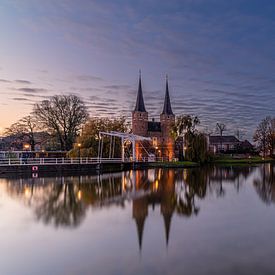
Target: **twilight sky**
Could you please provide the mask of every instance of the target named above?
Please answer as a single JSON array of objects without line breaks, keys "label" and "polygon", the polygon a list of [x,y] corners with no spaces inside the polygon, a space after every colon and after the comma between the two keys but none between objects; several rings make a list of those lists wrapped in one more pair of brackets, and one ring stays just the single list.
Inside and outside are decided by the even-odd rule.
[{"label": "twilight sky", "polygon": [[214,130],[217,121],[225,123],[228,129],[227,134],[234,133],[238,128],[250,139],[258,122],[267,115],[275,115],[275,0],[146,0],[140,1],[104,0],[0,0],[0,131],[31,111],[33,103],[55,94],[66,94],[73,93],[82,97],[89,107],[91,115],[104,116],[130,116],[135,103],[138,78],[138,70],[142,69],[143,87],[146,108],[150,115],[157,117],[162,108],[165,85],[165,73],[169,75],[171,100],[175,114],[196,114],[201,118],[202,126],[209,131]]}]

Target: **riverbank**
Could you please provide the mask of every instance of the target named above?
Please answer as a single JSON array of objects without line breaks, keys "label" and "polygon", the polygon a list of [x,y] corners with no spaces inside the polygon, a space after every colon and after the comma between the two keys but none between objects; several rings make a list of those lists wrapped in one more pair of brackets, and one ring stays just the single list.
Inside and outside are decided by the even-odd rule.
[{"label": "riverbank", "polygon": [[241,158],[227,157],[222,156],[211,161],[211,163],[216,164],[226,164],[230,165],[239,164],[255,164],[266,163],[275,162],[275,159],[269,157],[263,158],[259,156],[245,158]]},{"label": "riverbank", "polygon": [[[33,165],[29,164],[13,165],[5,165],[0,166],[0,177],[5,177],[8,175],[30,175],[35,177],[49,173],[54,174],[66,173],[73,174],[98,174],[116,172],[125,171],[133,169],[135,170],[153,168],[194,168],[199,167],[202,165],[199,163],[188,161],[178,161],[176,162],[149,162],[123,163],[119,162],[115,163],[93,163],[87,164],[83,163],[79,164],[76,163],[72,164],[48,164],[44,163]],[[221,156],[205,164],[220,165],[248,165],[264,163],[275,163],[275,159],[269,158],[264,159],[260,157],[243,158],[239,158],[227,157]]]},{"label": "riverbank", "polygon": [[199,167],[200,165],[199,163],[188,161],[179,161],[175,162],[151,162],[147,163],[147,167],[152,168],[186,168]]}]

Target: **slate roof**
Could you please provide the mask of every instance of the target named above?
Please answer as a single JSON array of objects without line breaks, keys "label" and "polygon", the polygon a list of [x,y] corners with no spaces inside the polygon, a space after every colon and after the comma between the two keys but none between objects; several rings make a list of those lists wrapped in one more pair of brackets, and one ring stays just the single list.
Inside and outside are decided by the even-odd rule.
[{"label": "slate roof", "polygon": [[145,112],[146,112],[143,96],[141,81],[141,76],[140,74],[139,79],[138,93],[137,96],[136,105],[134,111]]},{"label": "slate roof", "polygon": [[253,145],[247,140],[243,140],[245,141],[242,141],[240,145],[241,145],[242,148],[247,148],[248,149],[253,148]]},{"label": "slate roof", "polygon": [[209,139],[210,144],[223,143],[239,143],[240,141],[234,136],[210,136]]},{"label": "slate roof", "polygon": [[173,113],[171,105],[169,91],[168,82],[168,78],[166,78],[166,89],[165,96],[164,105],[163,109],[162,114],[171,115],[173,115]]}]

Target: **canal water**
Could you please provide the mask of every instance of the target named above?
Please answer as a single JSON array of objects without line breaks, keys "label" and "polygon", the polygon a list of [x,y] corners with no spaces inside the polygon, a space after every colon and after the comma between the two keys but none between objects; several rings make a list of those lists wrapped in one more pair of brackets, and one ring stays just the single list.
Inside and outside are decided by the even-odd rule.
[{"label": "canal water", "polygon": [[157,169],[106,174],[99,176],[91,176],[41,177],[35,173],[32,178],[0,178],[0,275],[33,274],[97,274],[212,274],[275,274],[275,166],[267,164],[262,166],[220,167],[185,169]]}]

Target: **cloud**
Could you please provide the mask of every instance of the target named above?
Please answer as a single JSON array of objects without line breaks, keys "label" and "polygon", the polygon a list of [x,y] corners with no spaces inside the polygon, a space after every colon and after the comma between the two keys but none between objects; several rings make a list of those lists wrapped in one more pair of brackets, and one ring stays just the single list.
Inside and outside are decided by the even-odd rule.
[{"label": "cloud", "polygon": [[0,82],[5,83],[11,83],[11,81],[4,79],[0,79]]},{"label": "cloud", "polygon": [[45,74],[49,73],[48,72],[48,70],[38,70],[38,72]]},{"label": "cloud", "polygon": [[30,81],[26,80],[22,80],[18,79],[20,80],[15,80],[14,82],[21,84],[32,84]]},{"label": "cloud", "polygon": [[123,90],[131,88],[131,86],[129,85],[107,85],[103,87],[106,89],[121,90]]},{"label": "cloud", "polygon": [[38,88],[19,88],[16,90],[21,91],[27,93],[35,94],[44,92],[48,92],[47,91],[46,89]]},{"label": "cloud", "polygon": [[29,99],[20,97],[14,97],[16,98],[12,98],[12,100],[19,101],[31,101]]},{"label": "cloud", "polygon": [[91,75],[78,75],[77,77],[76,75],[76,80],[81,81],[87,82],[94,81],[102,81],[104,80],[100,77]]},{"label": "cloud", "polygon": [[[157,115],[162,106],[164,91],[154,92],[159,86],[159,81],[154,78],[168,72],[173,86],[170,92],[175,111],[179,114],[186,112],[198,114],[205,123],[214,124],[216,120],[227,121],[231,120],[230,127],[245,125],[251,134],[259,119],[268,114],[274,115],[274,78],[275,62],[274,57],[275,36],[274,5],[256,1],[248,7],[246,1],[234,1],[208,0],[177,0],[173,1],[143,0],[139,4],[129,1],[87,1],[81,0],[76,3],[72,0],[48,1],[27,1],[13,0],[15,8],[21,8],[27,11],[30,7],[30,2],[34,5],[33,10],[38,12],[39,16],[26,16],[34,31],[45,33],[45,38],[50,32],[54,46],[56,36],[66,46],[60,57],[71,58],[72,50],[76,49],[83,64],[102,58],[102,64],[92,64],[94,68],[104,66],[104,80],[100,77],[88,74],[74,73],[72,77],[62,81],[62,85],[72,85],[72,81],[77,81],[80,87],[72,90],[78,90],[88,98],[88,92],[94,96],[89,99],[100,108],[100,103],[112,102],[111,106],[98,109],[101,113],[106,108],[112,109],[112,105],[121,106],[118,112],[132,108],[136,98],[136,87],[105,83],[106,79],[122,78],[121,83],[129,80],[129,76],[133,71],[144,67],[150,83],[144,94],[146,107],[152,115]],[[43,89],[21,90],[21,92],[33,95],[43,93]],[[91,87],[97,80],[102,87]],[[61,48],[58,43],[55,49]]]}]

